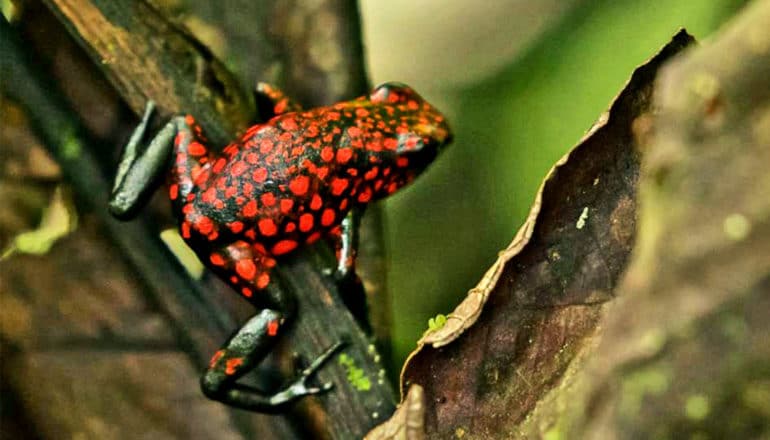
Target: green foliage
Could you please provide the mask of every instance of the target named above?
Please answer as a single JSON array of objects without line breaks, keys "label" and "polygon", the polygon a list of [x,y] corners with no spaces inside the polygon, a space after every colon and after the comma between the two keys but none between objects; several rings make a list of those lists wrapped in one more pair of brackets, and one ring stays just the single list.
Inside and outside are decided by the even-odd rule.
[{"label": "green foliage", "polygon": [[201,279],[204,272],[204,267],[193,250],[185,243],[183,238],[179,234],[176,228],[171,228],[163,230],[160,234],[160,237],[167,247],[173,253],[180,263],[192,278],[197,279]]},{"label": "green foliage", "polygon": [[71,196],[60,185],[54,192],[48,207],[44,210],[40,223],[36,229],[23,232],[16,236],[8,247],[0,254],[0,261],[10,258],[13,254],[18,253],[36,255],[45,255],[58,240],[68,235],[77,228],[78,218]]}]

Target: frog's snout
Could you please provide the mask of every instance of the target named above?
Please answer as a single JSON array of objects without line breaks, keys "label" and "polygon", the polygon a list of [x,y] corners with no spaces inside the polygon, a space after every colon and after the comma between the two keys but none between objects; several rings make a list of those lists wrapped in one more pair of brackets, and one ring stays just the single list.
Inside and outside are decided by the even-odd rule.
[{"label": "frog's snout", "polygon": [[453,138],[453,134],[447,123],[444,120],[439,123],[433,124],[420,124],[415,127],[415,131],[421,136],[430,140],[439,147],[444,146],[452,142]]},{"label": "frog's snout", "polygon": [[442,124],[435,129],[433,136],[438,142],[442,146],[446,145],[450,143],[454,140],[454,136],[447,124]]}]

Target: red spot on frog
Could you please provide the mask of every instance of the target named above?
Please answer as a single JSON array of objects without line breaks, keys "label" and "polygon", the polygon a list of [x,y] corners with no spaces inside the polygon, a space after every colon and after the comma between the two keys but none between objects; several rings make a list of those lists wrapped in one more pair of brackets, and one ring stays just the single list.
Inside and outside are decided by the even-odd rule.
[{"label": "red spot on frog", "polygon": [[181,224],[180,230],[181,228],[181,234],[183,238],[187,239],[191,237],[190,228],[190,224],[186,221]]},{"label": "red spot on frog", "polygon": [[366,203],[370,201],[372,197],[372,192],[371,188],[365,188],[359,195],[357,200],[361,203]]},{"label": "red spot on frog", "polygon": [[219,158],[214,164],[212,168],[213,172],[218,173],[222,170],[227,163],[227,160],[223,158]]},{"label": "red spot on frog", "polygon": [[252,179],[256,182],[262,182],[266,180],[268,174],[267,169],[263,168],[259,168],[253,172],[252,175]]},{"label": "red spot on frog", "polygon": [[243,230],[244,226],[244,224],[240,221],[237,221],[233,222],[229,225],[230,229],[233,233],[239,233]]},{"label": "red spot on frog", "polygon": [[217,253],[212,253],[210,256],[210,262],[216,266],[224,266],[225,262],[224,258],[219,254]]},{"label": "red spot on frog", "polygon": [[268,322],[267,327],[267,334],[272,337],[272,336],[276,336],[278,332],[279,324],[278,320],[272,320]]},{"label": "red spot on frog", "polygon": [[215,187],[209,187],[201,196],[201,200],[204,202],[209,203],[213,203],[217,198],[217,192]]},{"label": "red spot on frog", "polygon": [[274,142],[269,139],[265,139],[260,142],[260,152],[264,154],[268,153],[272,150],[274,146]]},{"label": "red spot on frog", "polygon": [[352,157],[353,153],[351,149],[349,148],[342,148],[337,151],[336,157],[336,161],[340,164],[346,164]]},{"label": "red spot on frog", "polygon": [[274,236],[277,232],[277,227],[274,221],[270,218],[261,219],[258,223],[258,227],[263,236]]},{"label": "red spot on frog", "polygon": [[220,359],[225,355],[225,351],[223,350],[218,350],[212,357],[209,363],[209,368],[214,368]]},{"label": "red spot on frog", "polygon": [[336,196],[340,196],[345,190],[348,187],[349,183],[348,179],[342,178],[334,178],[331,183],[331,189],[332,194]]},{"label": "red spot on frog", "polygon": [[236,262],[235,268],[237,273],[242,278],[246,280],[251,280],[255,277],[256,273],[256,267],[253,261],[249,259],[243,259]]},{"label": "red spot on frog", "polygon": [[276,201],[276,199],[273,193],[264,193],[260,198],[261,201],[264,206],[270,207],[275,205]]},{"label": "red spot on frog", "polygon": [[203,145],[198,142],[192,141],[188,146],[188,153],[193,156],[201,156],[205,154],[206,154],[206,149]]},{"label": "red spot on frog", "polygon": [[234,164],[233,165],[230,171],[230,173],[233,177],[237,177],[243,174],[250,167],[243,161],[239,161]]},{"label": "red spot on frog", "polygon": [[257,288],[262,289],[266,288],[270,281],[270,277],[268,273],[262,273],[258,278],[256,284]]},{"label": "red spot on frog", "polygon": [[321,152],[321,159],[325,162],[330,162],[334,157],[334,152],[332,148],[330,147],[324,147]]},{"label": "red spot on frog", "polygon": [[280,122],[281,127],[285,130],[289,131],[293,131],[297,130],[298,127],[296,121],[292,118],[287,118]]},{"label": "red spot on frog", "polygon": [[237,371],[237,367],[241,366],[243,363],[243,358],[231,358],[233,359],[229,359],[226,361],[225,370],[225,374],[229,375],[233,375]]},{"label": "red spot on frog", "polygon": [[299,221],[299,227],[300,231],[305,232],[309,232],[312,228],[314,223],[314,219],[313,215],[309,213],[305,213],[300,216]]},{"label": "red spot on frog", "polygon": [[317,241],[321,238],[321,233],[319,232],[315,232],[309,236],[306,241],[307,244],[311,244]]},{"label": "red spot on frog", "polygon": [[291,240],[281,240],[273,246],[272,251],[273,255],[283,255],[290,252],[295,249],[298,245],[297,241]]},{"label": "red spot on frog", "polygon": [[205,216],[200,216],[195,222],[195,226],[198,231],[199,232],[204,235],[208,235],[213,231],[214,225],[213,221],[209,217]]},{"label": "red spot on frog", "polygon": [[257,213],[257,204],[255,200],[250,200],[243,208],[242,212],[245,217],[254,217]]},{"label": "red spot on frog", "polygon": [[321,219],[321,223],[322,225],[327,227],[333,224],[335,219],[336,215],[333,209],[329,208],[327,208],[323,213]]},{"label": "red spot on frog", "polygon": [[318,194],[314,194],[312,197],[310,205],[310,209],[313,210],[319,210],[322,206],[323,203],[321,198]]},{"label": "red spot on frog", "polygon": [[282,198],[280,202],[280,211],[285,215],[290,213],[292,208],[294,204],[294,200],[286,198]]},{"label": "red spot on frog", "polygon": [[300,196],[306,194],[309,187],[309,176],[299,176],[291,180],[289,184],[289,188],[295,195]]},{"label": "red spot on frog", "polygon": [[169,188],[169,196],[172,201],[177,199],[178,197],[179,185],[177,184],[171,184]]},{"label": "red spot on frog", "polygon": [[373,180],[377,175],[379,171],[379,168],[375,166],[364,174],[364,179],[367,180]]}]

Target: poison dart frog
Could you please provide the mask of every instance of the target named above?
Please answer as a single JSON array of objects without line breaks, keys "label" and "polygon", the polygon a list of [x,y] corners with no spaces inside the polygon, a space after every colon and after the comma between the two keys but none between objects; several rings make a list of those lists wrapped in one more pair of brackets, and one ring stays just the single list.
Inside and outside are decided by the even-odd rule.
[{"label": "poison dart frog", "polygon": [[283,257],[300,247],[326,237],[336,245],[338,260],[336,276],[339,280],[353,273],[356,239],[355,219],[367,204],[387,196],[409,183],[429,165],[452,137],[445,117],[409,87],[398,83],[387,83],[374,88],[370,95],[328,106],[305,110],[275,87],[261,83],[257,88],[257,101],[267,105],[269,120],[248,128],[239,139],[218,152],[208,147],[202,129],[191,115],[173,117],[145,147],[141,147],[154,108],[151,102],[125,149],[114,184],[109,207],[112,214],[123,219],[131,218],[150,196],[159,175],[168,173],[168,194],[179,223],[180,234],[205,265],[260,311],[216,351],[200,383],[206,397],[240,408],[271,413],[302,397],[330,390],[331,384],[308,386],[308,378],[342,346],[339,342],[325,351],[287,387],[271,395],[237,383],[238,379],[256,367],[269,352],[296,312],[295,299],[284,289],[266,289],[275,279],[270,272]]}]

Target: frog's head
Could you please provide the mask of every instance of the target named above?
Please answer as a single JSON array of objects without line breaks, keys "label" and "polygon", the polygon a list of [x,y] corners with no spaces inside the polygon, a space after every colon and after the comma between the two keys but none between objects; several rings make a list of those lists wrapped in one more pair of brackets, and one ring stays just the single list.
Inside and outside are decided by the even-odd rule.
[{"label": "frog's head", "polygon": [[431,163],[442,149],[452,141],[452,134],[446,120],[445,116],[408,86],[394,81],[377,86],[371,93],[369,97],[370,102],[385,109],[389,119],[397,121],[396,131],[398,143],[395,150],[395,154],[401,166],[405,164],[416,175]]}]

